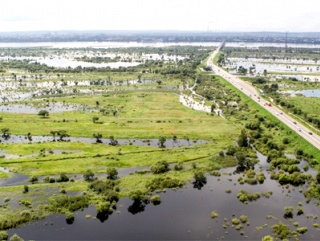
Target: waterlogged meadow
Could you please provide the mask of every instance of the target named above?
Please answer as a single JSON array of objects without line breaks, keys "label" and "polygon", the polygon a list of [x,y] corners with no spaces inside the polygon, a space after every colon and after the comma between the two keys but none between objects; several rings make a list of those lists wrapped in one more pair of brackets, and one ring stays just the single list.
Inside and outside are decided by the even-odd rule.
[{"label": "waterlogged meadow", "polygon": [[[260,240],[269,236],[280,239],[301,240],[313,240],[319,231],[318,217],[319,193],[319,152],[247,97],[237,91],[223,79],[208,72],[202,73],[199,68],[210,52],[210,48],[198,47],[175,46],[166,48],[135,48],[110,50],[56,49],[50,49],[44,57],[71,56],[79,61],[99,63],[136,56],[141,63],[135,67],[105,68],[67,68],[53,67],[15,59],[0,62],[3,70],[2,82],[7,84],[1,91],[12,95],[3,94],[1,107],[0,180],[0,226],[2,239],[17,234],[25,239],[186,239],[214,239]],[[12,53],[24,56],[43,57],[46,51],[37,48],[28,50],[21,49],[3,50],[9,56],[16,58]]]}]

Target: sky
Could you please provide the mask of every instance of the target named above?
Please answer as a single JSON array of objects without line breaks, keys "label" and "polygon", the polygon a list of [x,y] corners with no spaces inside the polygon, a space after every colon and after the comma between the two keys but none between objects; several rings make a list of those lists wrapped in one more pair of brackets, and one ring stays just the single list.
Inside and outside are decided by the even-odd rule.
[{"label": "sky", "polygon": [[0,32],[15,31],[67,30],[171,30],[226,31],[257,31],[320,32],[320,0],[0,0]]}]

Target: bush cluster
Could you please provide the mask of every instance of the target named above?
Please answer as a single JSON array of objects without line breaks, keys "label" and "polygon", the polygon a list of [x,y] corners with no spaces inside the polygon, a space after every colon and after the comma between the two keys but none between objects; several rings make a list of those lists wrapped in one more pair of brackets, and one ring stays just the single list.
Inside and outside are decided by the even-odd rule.
[{"label": "bush cluster", "polygon": [[165,188],[169,188],[182,187],[184,184],[184,182],[178,179],[173,178],[169,177],[157,177],[151,180],[152,181],[147,182],[146,187],[151,191],[157,190],[161,190]]}]

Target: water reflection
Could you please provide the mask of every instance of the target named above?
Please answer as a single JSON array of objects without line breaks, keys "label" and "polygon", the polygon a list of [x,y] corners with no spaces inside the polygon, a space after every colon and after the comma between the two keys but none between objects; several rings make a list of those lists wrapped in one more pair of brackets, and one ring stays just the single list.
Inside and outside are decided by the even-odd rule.
[{"label": "water reflection", "polygon": [[[84,218],[89,214],[98,218],[95,208],[91,206],[76,213],[73,225],[66,225],[64,215],[53,215],[42,220],[17,229],[9,230],[10,235],[16,233],[25,239],[53,239],[57,240],[76,239],[84,239],[88,240],[99,239],[142,240],[140,239],[183,240],[225,239],[230,240],[260,240],[263,236],[272,234],[272,226],[280,221],[289,226],[291,231],[296,230],[292,222],[297,222],[309,229],[307,233],[299,236],[299,240],[317,240],[318,230],[312,226],[317,221],[308,214],[319,214],[319,208],[312,202],[306,204],[303,192],[309,185],[303,185],[298,188],[291,186],[281,186],[274,180],[270,179],[269,173],[264,169],[262,171],[267,177],[263,184],[251,185],[245,183],[241,185],[237,181],[243,174],[236,174],[236,167],[219,170],[224,174],[219,177],[207,176],[207,183],[199,190],[193,188],[193,183],[188,183],[187,187],[174,190],[168,190],[164,193],[160,193],[161,199],[161,205],[155,206],[140,202],[134,202],[128,198],[123,198],[117,203],[119,212],[115,212],[111,215],[98,216],[100,221]],[[250,192],[257,192],[264,193],[272,191],[270,195],[262,197],[256,201],[245,204],[240,202],[236,197],[240,189]],[[250,225],[243,225],[244,236],[232,226],[222,227],[234,217],[238,218],[242,215],[247,215]],[[284,218],[284,206],[294,206],[293,221]],[[302,205],[305,215],[297,215],[296,211],[299,201]],[[215,210],[220,215],[216,218],[211,220],[210,213]],[[49,223],[53,222],[53,226],[43,226],[44,222]],[[259,165],[264,165],[261,158]],[[227,188],[231,192],[226,192]]]},{"label": "water reflection", "polygon": [[[39,143],[56,141],[56,137],[48,136],[32,136],[31,140],[25,136],[15,135],[11,135],[7,138],[0,138],[0,142],[11,144],[22,143]],[[159,147],[159,139],[116,139],[118,145],[123,145],[144,146]],[[166,148],[184,147],[204,144],[208,141],[202,140],[178,139],[172,140],[174,139],[167,139],[164,143]],[[77,142],[88,143],[92,144],[96,143],[96,138],[76,137],[64,137],[63,141],[70,142]],[[112,145],[113,141],[112,138],[107,139],[101,138],[99,144],[103,144]],[[59,138],[57,141],[61,141]]]}]

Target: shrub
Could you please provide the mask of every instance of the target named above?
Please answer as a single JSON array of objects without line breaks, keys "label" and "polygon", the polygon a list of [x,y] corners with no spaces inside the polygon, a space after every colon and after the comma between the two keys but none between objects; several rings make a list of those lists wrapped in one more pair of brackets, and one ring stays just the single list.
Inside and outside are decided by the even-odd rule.
[{"label": "shrub", "polygon": [[129,198],[134,201],[139,202],[143,201],[143,202],[147,200],[147,195],[143,192],[140,190],[135,190],[137,191],[133,191],[129,193]]},{"label": "shrub", "polygon": [[272,237],[268,235],[266,237],[265,235],[262,239],[262,241],[274,241],[273,237]]},{"label": "shrub", "polygon": [[66,219],[66,220],[68,224],[73,223],[74,219],[74,213],[72,212],[68,211],[65,213]]},{"label": "shrub", "polygon": [[166,137],[162,136],[160,136],[159,139],[159,146],[162,148],[166,147],[164,146],[166,145],[164,145],[166,141]]},{"label": "shrub", "polygon": [[109,190],[111,191],[105,192],[105,199],[110,202],[117,202],[119,200],[119,196],[117,192],[112,190]]},{"label": "shrub", "polygon": [[166,172],[170,170],[169,168],[169,164],[165,161],[160,161],[155,164],[151,166],[151,172],[155,174],[158,174]]},{"label": "shrub", "polygon": [[265,173],[260,172],[262,173],[258,173],[256,176],[256,178],[259,183],[263,183],[266,178],[264,174]]},{"label": "shrub", "polygon": [[173,178],[169,177],[157,177],[151,180],[152,181],[147,182],[146,187],[152,191],[157,190],[161,190],[165,188],[170,188],[181,187],[184,183],[184,182],[178,179]]},{"label": "shrub", "polygon": [[238,194],[237,195],[238,200],[242,202],[246,203],[250,201],[254,201],[260,198],[261,194],[257,192],[251,193],[248,192],[243,190],[240,190]]},{"label": "shrub", "polygon": [[304,214],[304,210],[302,208],[298,208],[297,213],[297,215],[301,215]]},{"label": "shrub", "polygon": [[242,223],[246,223],[248,221],[248,217],[244,215],[241,215],[240,218],[240,220]]},{"label": "shrub", "polygon": [[92,170],[89,169],[85,171],[83,175],[85,181],[89,181],[93,179],[94,175],[94,172],[93,174]]},{"label": "shrub", "polygon": [[214,210],[211,214],[211,218],[213,218],[213,219],[219,216],[219,214],[215,211]]},{"label": "shrub", "polygon": [[215,170],[214,170],[210,172],[210,175],[215,176],[221,176],[221,173],[219,171]]},{"label": "shrub", "polygon": [[240,230],[244,227],[240,224],[236,226],[235,228],[236,230]]},{"label": "shrub", "polygon": [[69,181],[69,177],[64,173],[61,173],[59,179],[58,177],[57,182],[68,182]]},{"label": "shrub", "polygon": [[91,183],[90,182],[89,188],[96,192],[100,194],[100,193],[107,194],[111,191],[114,190],[115,187],[118,182],[117,181],[113,181],[108,179],[104,180],[96,180]]},{"label": "shrub", "polygon": [[31,214],[29,210],[22,210],[24,211],[20,212],[20,216],[21,216],[23,220],[29,221],[31,218]]},{"label": "shrub", "polygon": [[23,239],[16,234],[14,234],[10,239],[10,241],[25,241]]},{"label": "shrub", "polygon": [[58,198],[54,199],[50,199],[50,210],[55,211],[63,209],[65,209],[71,212],[78,211],[76,210],[81,210],[89,205],[89,199],[86,195],[78,196],[72,196],[60,195]]},{"label": "shrub", "polygon": [[308,231],[308,228],[306,227],[300,227],[302,228],[297,228],[297,232],[301,234],[303,234]]},{"label": "shrub", "polygon": [[291,206],[288,206],[284,207],[284,217],[287,218],[292,218],[293,216],[293,207]]},{"label": "shrub", "polygon": [[0,240],[7,240],[8,239],[8,235],[6,231],[0,231]]},{"label": "shrub", "polygon": [[206,183],[206,177],[203,172],[199,171],[198,171],[194,173],[194,176],[195,182],[202,183]]},{"label": "shrub", "polygon": [[240,220],[238,218],[235,218],[231,219],[231,221],[233,225],[239,225],[240,224]]},{"label": "shrub", "polygon": [[282,141],[284,145],[285,144],[289,144],[289,139],[286,137],[282,139],[284,140]]},{"label": "shrub", "polygon": [[117,172],[116,168],[112,167],[108,167],[106,171],[107,175],[107,178],[113,180],[117,179],[118,171]]},{"label": "shrub", "polygon": [[113,208],[112,210],[110,202],[100,202],[96,205],[96,209],[98,213],[103,213],[103,214],[107,213],[109,214],[113,212]]},{"label": "shrub", "polygon": [[151,197],[151,202],[155,205],[157,205],[161,203],[161,199],[159,195],[155,195]]},{"label": "shrub", "polygon": [[32,184],[38,182],[38,177],[36,176],[32,176],[29,180]]},{"label": "shrub", "polygon": [[280,239],[286,239],[290,237],[291,235],[290,231],[288,226],[281,222],[279,222],[279,223],[272,226],[273,232],[276,237]]},{"label": "shrub", "polygon": [[230,155],[233,156],[236,152],[236,148],[233,146],[229,146],[226,151],[226,155]]},{"label": "shrub", "polygon": [[23,193],[28,193],[29,192],[29,188],[28,185],[24,185],[24,188]]},{"label": "shrub", "polygon": [[225,192],[230,194],[232,192],[231,189],[227,189]]},{"label": "shrub", "polygon": [[179,171],[179,170],[183,170],[183,163],[181,162],[177,163],[174,165],[174,170]]},{"label": "shrub", "polygon": [[244,181],[245,182],[251,185],[256,185],[257,184],[257,180],[254,178],[245,178]]},{"label": "shrub", "polygon": [[50,179],[50,178],[51,177],[47,176],[43,178],[43,180],[45,183],[49,183]]},{"label": "shrub", "polygon": [[40,110],[38,113],[39,116],[43,118],[45,118],[49,117],[49,112],[46,110]]}]

